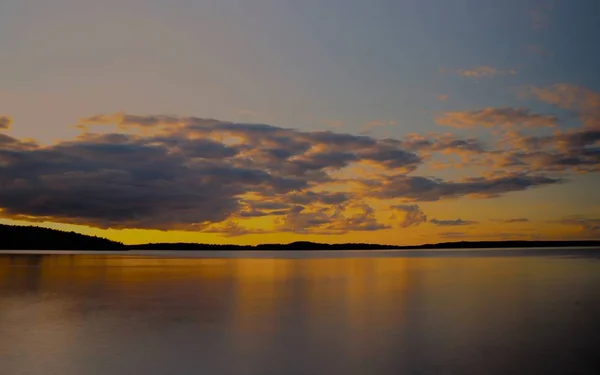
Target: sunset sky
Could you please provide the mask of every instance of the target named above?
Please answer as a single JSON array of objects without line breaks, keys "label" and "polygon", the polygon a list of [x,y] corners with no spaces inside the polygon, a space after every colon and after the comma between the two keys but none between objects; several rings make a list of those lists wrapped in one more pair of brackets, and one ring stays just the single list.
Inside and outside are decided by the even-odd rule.
[{"label": "sunset sky", "polygon": [[0,3],[0,223],[39,225],[97,235],[129,243],[152,242],[264,243],[304,240],[330,242],[369,242],[400,244],[471,240],[537,239],[599,239],[600,233],[600,54],[598,47],[600,2],[596,0],[207,0],[12,0]]}]

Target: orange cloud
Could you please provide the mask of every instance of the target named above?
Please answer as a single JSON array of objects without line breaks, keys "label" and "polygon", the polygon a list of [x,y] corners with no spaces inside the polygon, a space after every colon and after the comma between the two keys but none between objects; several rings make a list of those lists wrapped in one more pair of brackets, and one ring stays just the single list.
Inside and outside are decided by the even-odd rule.
[{"label": "orange cloud", "polygon": [[479,126],[488,127],[510,127],[514,126],[533,127],[553,127],[557,126],[557,117],[532,113],[528,108],[517,108],[505,107],[503,108],[486,108],[478,110],[468,111],[448,112],[436,118],[436,122],[440,125],[449,126],[457,128],[470,128]]},{"label": "orange cloud", "polygon": [[413,226],[417,226],[428,221],[427,215],[422,211],[418,205],[415,204],[411,205],[396,205],[391,207],[392,210],[396,210],[404,213],[404,219],[400,223],[400,228],[407,228]]},{"label": "orange cloud", "polygon": [[600,129],[600,93],[593,91],[589,88],[585,87],[562,83],[544,87],[528,86],[522,89],[521,96],[533,96],[539,100],[553,105],[559,108],[573,111],[577,113],[581,121],[586,127]]},{"label": "orange cloud", "polygon": [[544,87],[528,86],[523,89],[523,94],[533,96],[540,100],[554,105],[560,108],[585,112],[595,112],[600,111],[600,93],[594,92],[590,88],[562,83]]}]

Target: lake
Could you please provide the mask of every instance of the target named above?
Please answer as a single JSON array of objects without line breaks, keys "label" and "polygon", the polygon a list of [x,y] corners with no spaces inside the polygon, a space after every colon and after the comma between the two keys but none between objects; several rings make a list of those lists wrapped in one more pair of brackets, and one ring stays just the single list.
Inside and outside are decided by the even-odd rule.
[{"label": "lake", "polygon": [[600,248],[588,249],[545,249],[438,251],[299,252],[139,252],[119,253],[53,252],[0,252],[0,375],[181,374],[315,375],[322,374],[395,374],[600,374],[597,357],[600,346]]}]

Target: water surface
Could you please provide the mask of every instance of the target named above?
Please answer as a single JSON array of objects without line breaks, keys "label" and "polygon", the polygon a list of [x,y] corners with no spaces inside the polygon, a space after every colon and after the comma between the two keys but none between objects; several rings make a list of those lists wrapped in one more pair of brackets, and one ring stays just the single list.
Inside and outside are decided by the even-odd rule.
[{"label": "water surface", "polygon": [[245,374],[260,375],[309,374],[599,374],[596,358],[600,342],[600,249],[522,249],[514,250],[340,252],[148,253],[107,254],[91,253],[0,254],[0,374],[50,374],[73,375],[110,374]]}]

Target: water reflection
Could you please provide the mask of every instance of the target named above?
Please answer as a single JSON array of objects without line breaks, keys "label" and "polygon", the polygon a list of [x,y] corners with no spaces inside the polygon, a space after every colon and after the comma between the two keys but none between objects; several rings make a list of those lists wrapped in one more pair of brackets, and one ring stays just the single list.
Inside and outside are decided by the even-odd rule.
[{"label": "water reflection", "polygon": [[600,262],[586,258],[507,257],[450,258],[446,257],[289,259],[178,259],[114,255],[0,255],[0,374],[135,374],[383,374],[420,373],[479,374],[534,373],[557,374],[596,373],[592,363],[599,340],[597,317],[600,312]]}]

